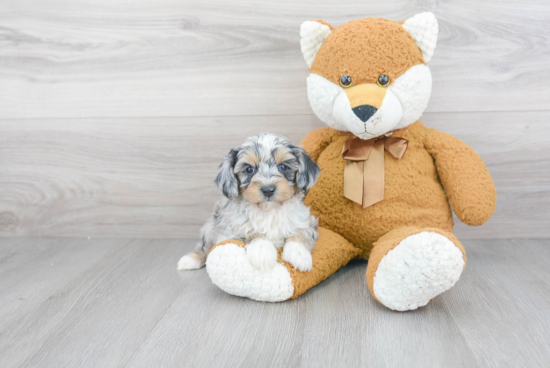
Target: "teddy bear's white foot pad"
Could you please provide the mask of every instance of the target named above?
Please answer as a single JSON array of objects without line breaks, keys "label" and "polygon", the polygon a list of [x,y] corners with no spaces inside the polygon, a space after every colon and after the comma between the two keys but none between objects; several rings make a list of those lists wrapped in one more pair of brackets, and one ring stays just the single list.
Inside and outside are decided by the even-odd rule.
[{"label": "teddy bear's white foot pad", "polygon": [[411,235],[404,239],[393,249],[386,254],[379,264],[373,282],[373,291],[376,297],[382,304],[391,309],[400,311],[413,310],[426,305],[431,299],[452,287],[458,280],[464,268],[465,262],[461,250],[450,240],[444,236],[433,232],[423,232]]},{"label": "teddy bear's white foot pad", "polygon": [[251,264],[247,256],[245,248],[232,243],[226,243],[213,249],[208,256],[206,263],[206,269],[213,283],[227,293],[260,301],[271,302],[275,302],[287,300],[293,295],[294,291],[290,274],[284,265],[277,263],[269,271],[262,271]]}]

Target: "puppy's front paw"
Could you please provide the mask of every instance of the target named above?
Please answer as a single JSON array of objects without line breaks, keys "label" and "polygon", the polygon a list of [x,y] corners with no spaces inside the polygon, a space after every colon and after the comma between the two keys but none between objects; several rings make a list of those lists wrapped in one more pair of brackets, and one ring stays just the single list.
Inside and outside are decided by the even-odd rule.
[{"label": "puppy's front paw", "polygon": [[263,271],[271,270],[277,262],[277,251],[275,247],[271,241],[264,239],[259,238],[254,240],[246,246],[247,257],[252,265],[259,269]]},{"label": "puppy's front paw", "polygon": [[311,270],[312,266],[312,257],[310,252],[306,248],[303,244],[294,241],[290,241],[285,244],[282,255],[282,259],[287,262],[291,264],[298,270],[303,272]]}]

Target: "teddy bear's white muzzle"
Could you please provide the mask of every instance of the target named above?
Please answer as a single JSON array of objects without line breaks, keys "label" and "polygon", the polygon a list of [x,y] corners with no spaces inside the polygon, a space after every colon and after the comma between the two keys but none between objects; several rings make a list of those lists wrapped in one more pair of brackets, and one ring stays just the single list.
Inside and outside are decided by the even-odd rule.
[{"label": "teddy bear's white muzzle", "polygon": [[[379,109],[374,108],[370,109],[373,114],[365,113],[366,105],[363,110],[351,107],[348,97],[345,91],[340,92],[335,101],[333,107],[333,116],[338,123],[346,127],[347,130],[362,139],[368,139],[380,136],[394,129],[399,123],[403,115],[403,110],[401,104],[395,95],[388,89]],[[364,122],[361,118],[366,119]]]}]

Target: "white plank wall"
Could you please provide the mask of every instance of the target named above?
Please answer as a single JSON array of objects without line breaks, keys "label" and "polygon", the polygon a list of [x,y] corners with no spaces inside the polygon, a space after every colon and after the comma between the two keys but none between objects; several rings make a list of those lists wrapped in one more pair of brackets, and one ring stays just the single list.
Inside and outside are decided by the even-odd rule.
[{"label": "white plank wall", "polygon": [[259,1],[119,0],[2,0],[0,8],[0,236],[54,236],[177,237],[195,238],[218,195],[212,182],[223,153],[249,135],[266,130],[281,133],[297,143],[311,130],[324,125],[310,111],[305,86],[307,69],[299,51],[299,24],[306,19],[323,19],[336,26],[351,19],[370,16],[401,20],[427,9],[435,13],[441,26],[438,47],[430,65],[434,78],[433,96],[423,120],[427,125],[451,133],[473,146],[487,163],[497,185],[498,203],[494,217],[483,227],[470,228],[458,223],[455,230],[461,238],[542,238],[550,236],[550,87],[550,5],[541,1],[380,1],[368,0],[263,2]]}]

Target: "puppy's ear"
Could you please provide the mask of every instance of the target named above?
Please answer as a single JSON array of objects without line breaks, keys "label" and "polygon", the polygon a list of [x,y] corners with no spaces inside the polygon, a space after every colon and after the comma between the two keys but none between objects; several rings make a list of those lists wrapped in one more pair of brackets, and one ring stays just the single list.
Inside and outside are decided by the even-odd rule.
[{"label": "puppy's ear", "polygon": [[298,189],[303,192],[307,193],[310,188],[315,184],[320,174],[320,170],[318,166],[309,156],[304,149],[300,147],[294,146],[292,149],[293,153],[296,157],[299,163],[299,167],[296,176],[296,184]]},{"label": "puppy's ear", "polygon": [[219,189],[223,194],[225,196],[230,199],[238,197],[239,194],[238,181],[233,171],[238,157],[239,149],[232,149],[226,156],[225,160],[220,166],[220,170],[216,178],[215,182]]}]

